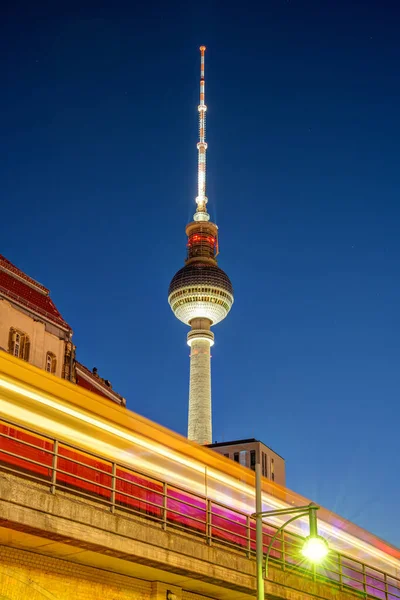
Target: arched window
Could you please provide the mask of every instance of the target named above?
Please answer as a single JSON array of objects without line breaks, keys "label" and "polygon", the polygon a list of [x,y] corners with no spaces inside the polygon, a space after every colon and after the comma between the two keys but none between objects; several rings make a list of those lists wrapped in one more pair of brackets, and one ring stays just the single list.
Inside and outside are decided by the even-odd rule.
[{"label": "arched window", "polygon": [[46,356],[46,360],[45,369],[47,372],[55,374],[56,370],[56,365],[57,363],[55,355],[51,352],[47,352]]},{"label": "arched window", "polygon": [[30,341],[28,336],[23,332],[14,328],[10,328],[9,335],[9,353],[13,355],[26,361],[29,361],[30,347]]}]

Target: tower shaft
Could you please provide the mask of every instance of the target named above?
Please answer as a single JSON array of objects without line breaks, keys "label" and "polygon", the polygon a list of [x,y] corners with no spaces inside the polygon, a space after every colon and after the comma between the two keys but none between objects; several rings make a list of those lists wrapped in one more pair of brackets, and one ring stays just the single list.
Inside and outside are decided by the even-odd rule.
[{"label": "tower shaft", "polygon": [[214,336],[210,329],[211,323],[210,319],[196,318],[191,321],[191,330],[188,334],[187,339],[187,343],[191,347],[190,362],[189,409],[188,426],[188,438],[200,444],[205,444],[212,443],[212,423],[211,400],[211,358],[210,349],[214,342]]},{"label": "tower shaft", "polygon": [[211,402],[211,360],[210,349],[211,345],[209,340],[200,337],[192,340],[191,346],[190,363],[189,409],[188,418],[188,439],[195,441],[200,444],[207,444],[212,443]]}]

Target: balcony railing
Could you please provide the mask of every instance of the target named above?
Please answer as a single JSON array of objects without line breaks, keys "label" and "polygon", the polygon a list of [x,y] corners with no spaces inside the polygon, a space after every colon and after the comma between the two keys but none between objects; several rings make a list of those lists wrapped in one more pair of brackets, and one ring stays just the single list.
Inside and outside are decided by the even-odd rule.
[{"label": "balcony railing", "polygon": [[[255,520],[249,515],[206,497],[157,479],[118,463],[5,420],[0,420],[0,470],[37,482],[48,487],[50,492],[65,491],[96,501],[112,512],[122,511],[128,515],[136,515],[158,524],[163,529],[180,530],[193,535],[210,545],[220,545],[231,551],[241,553],[254,560],[256,544]],[[400,600],[400,579],[348,556],[331,550],[323,565],[316,567],[305,562],[300,553],[303,537],[283,531],[274,542],[270,558],[277,568],[296,573],[313,580],[323,582],[361,597],[382,600]],[[263,523],[263,543],[265,552],[277,529],[275,526]]]}]

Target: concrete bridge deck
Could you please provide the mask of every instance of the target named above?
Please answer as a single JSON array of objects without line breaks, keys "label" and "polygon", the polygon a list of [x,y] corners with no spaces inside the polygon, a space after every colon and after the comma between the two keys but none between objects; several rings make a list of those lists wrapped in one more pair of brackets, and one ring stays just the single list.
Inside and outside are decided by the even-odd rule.
[{"label": "concrete bridge deck", "polygon": [[[90,582],[89,571],[95,569],[98,578],[111,582],[116,575],[123,577],[128,595],[120,597],[149,599],[160,593],[164,600],[168,589],[173,592],[178,600],[182,599],[184,593],[197,594],[221,600],[229,599],[246,600],[254,597],[256,588],[255,561],[229,549],[209,544],[181,531],[165,530],[158,524],[152,524],[145,518],[128,516],[117,510],[114,514],[102,506],[67,492],[57,491],[54,495],[42,485],[11,474],[0,473],[0,541],[3,553],[2,566],[0,573],[0,598],[34,598],[23,580],[28,571],[30,584],[37,584],[35,576],[40,580],[39,573],[54,571],[60,563],[70,566],[59,579],[55,593],[42,584],[38,587],[52,595],[47,597],[62,600],[78,599],[79,580],[86,579],[82,567],[90,568],[86,573]],[[265,589],[266,597],[283,600],[308,600],[313,597],[329,600],[349,600],[362,594],[309,578],[289,569],[285,570],[272,565]],[[21,551],[34,558],[34,572],[21,565]],[[19,596],[5,594],[5,588],[10,594],[10,573],[16,573],[15,591],[20,586]],[[118,595],[101,596],[120,599]],[[71,585],[78,574],[76,585]],[[97,598],[92,589],[91,598]]]}]

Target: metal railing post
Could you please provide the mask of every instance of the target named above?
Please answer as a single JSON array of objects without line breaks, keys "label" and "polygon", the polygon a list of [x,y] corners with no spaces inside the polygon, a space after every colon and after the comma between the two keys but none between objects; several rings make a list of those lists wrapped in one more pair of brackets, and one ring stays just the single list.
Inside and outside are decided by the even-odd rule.
[{"label": "metal railing post", "polygon": [[52,471],[52,474],[50,492],[54,495],[56,490],[57,476],[58,453],[58,444],[59,446],[58,440],[54,440],[53,445]]},{"label": "metal railing post", "polygon": [[166,531],[167,525],[167,493],[168,491],[166,482],[163,482],[163,494],[162,515],[162,529]]},{"label": "metal railing post", "polygon": [[365,565],[363,562],[362,566],[363,582],[363,586],[364,596],[367,597],[367,590],[366,573]]},{"label": "metal railing post", "polygon": [[384,578],[385,594],[385,599],[388,600],[388,588],[387,575],[388,574],[384,573]]},{"label": "metal railing post", "polygon": [[116,489],[116,464],[114,461],[112,464],[112,473],[111,494],[111,512],[114,513],[115,511]]},{"label": "metal railing post", "polygon": [[208,545],[212,545],[212,523],[211,500],[207,498],[206,501],[206,541]]},{"label": "metal railing post", "polygon": [[342,561],[341,556],[339,553],[337,556],[338,560],[338,564],[339,582],[340,590],[344,589],[343,588],[343,578],[342,565]]}]

